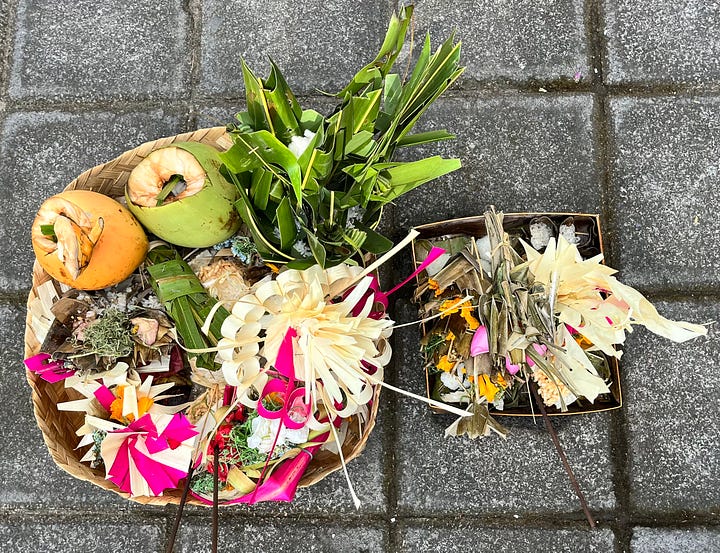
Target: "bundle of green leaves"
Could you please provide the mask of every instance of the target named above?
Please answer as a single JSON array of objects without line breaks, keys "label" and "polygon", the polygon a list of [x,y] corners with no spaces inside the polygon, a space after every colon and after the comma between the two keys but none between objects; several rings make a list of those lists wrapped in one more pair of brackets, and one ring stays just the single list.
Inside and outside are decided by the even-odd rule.
[{"label": "bundle of green leaves", "polygon": [[266,80],[260,79],[242,62],[248,110],[237,115],[238,123],[228,125],[234,144],[222,157],[228,176],[239,187],[241,198],[236,205],[265,262],[284,263],[293,268],[304,268],[316,263],[326,267],[349,261],[360,251],[383,253],[392,247],[392,242],[377,231],[383,207],[414,188],[459,168],[461,161],[437,156],[410,162],[391,161],[397,149],[454,138],[444,130],[409,134],[424,111],[459,77],[463,70],[459,65],[460,46],[451,35],[432,55],[429,35],[407,80],[391,70],[403,47],[412,15],[411,5],[393,17],[377,58],[358,72],[347,86],[337,94],[340,104],[330,116],[324,116],[313,110],[303,110],[276,65],[271,62],[271,72]]}]

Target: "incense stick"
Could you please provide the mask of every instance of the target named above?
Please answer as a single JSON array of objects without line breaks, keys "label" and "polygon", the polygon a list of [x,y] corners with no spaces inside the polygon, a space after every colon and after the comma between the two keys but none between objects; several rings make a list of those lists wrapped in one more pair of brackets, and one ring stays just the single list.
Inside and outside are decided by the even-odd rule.
[{"label": "incense stick", "polygon": [[215,444],[213,452],[213,493],[212,516],[212,545],[211,549],[212,553],[217,553],[218,547],[219,523],[218,505],[219,503],[218,493],[219,489],[219,445]]},{"label": "incense stick", "polygon": [[194,470],[192,459],[187,474],[186,481],[180,501],[173,526],[171,532],[166,550],[166,553],[173,553],[174,545],[179,527],[182,515],[187,499]]},{"label": "incense stick", "polygon": [[595,528],[596,526],[578,482],[567,459],[556,432],[547,413],[543,402],[539,395],[536,382],[530,378],[529,383],[531,392],[544,420],[545,426],[551,437],[554,445],[573,488],[591,528]]}]

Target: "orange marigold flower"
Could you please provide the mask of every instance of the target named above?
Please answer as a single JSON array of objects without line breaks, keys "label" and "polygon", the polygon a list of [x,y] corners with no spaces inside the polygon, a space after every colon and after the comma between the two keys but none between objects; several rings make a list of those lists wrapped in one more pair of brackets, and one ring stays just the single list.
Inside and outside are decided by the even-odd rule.
[{"label": "orange marigold flower", "polygon": [[439,288],[439,286],[438,282],[433,279],[429,278],[428,281],[428,288],[431,290],[435,291],[435,296],[437,296],[441,295],[444,290]]},{"label": "orange marigold flower", "polygon": [[480,395],[484,396],[489,403],[493,402],[496,395],[500,390],[500,388],[494,384],[491,380],[489,375],[482,374],[478,382],[478,388]]},{"label": "orange marigold flower", "polygon": [[507,381],[506,381],[501,373],[497,373],[496,378],[497,384],[504,389],[507,388]]},{"label": "orange marigold flower", "polygon": [[454,367],[455,363],[449,360],[447,355],[443,355],[440,359],[437,364],[437,368],[442,371],[446,372],[450,372]]}]

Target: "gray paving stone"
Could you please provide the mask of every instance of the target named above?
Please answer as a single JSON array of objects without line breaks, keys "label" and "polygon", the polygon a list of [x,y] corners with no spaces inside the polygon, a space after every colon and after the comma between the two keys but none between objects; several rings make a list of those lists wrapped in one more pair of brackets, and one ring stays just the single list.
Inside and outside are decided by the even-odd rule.
[{"label": "gray paving stone", "polygon": [[441,155],[461,158],[463,168],[436,181],[428,183],[397,200],[397,224],[404,227],[451,218],[481,214],[489,203],[504,211],[563,211],[596,213],[601,205],[599,180],[595,166],[591,124],[592,98],[588,95],[566,95],[558,96],[514,94],[473,99],[453,98],[441,99],[426,113],[417,130],[446,129],[457,136],[455,140],[406,151],[404,159],[419,159],[421,155]]},{"label": "gray paving stone", "polygon": [[672,0],[604,0],[603,5],[607,54],[606,80],[609,84],[632,83],[655,84],[663,83],[694,84],[717,82],[720,77],[720,67],[717,62],[720,52],[720,3],[715,1],[691,0],[680,5]]},{"label": "gray paving stone", "polygon": [[91,509],[106,507],[124,511],[152,509],[125,500],[88,482],[77,480],[60,469],[51,458],[34,417],[31,399],[31,390],[25,378],[25,370],[22,363],[25,310],[2,305],[0,309],[0,322],[4,330],[0,339],[0,364],[4,369],[0,374],[0,417],[5,423],[0,428],[0,508],[36,507]]},{"label": "gray paving stone", "polygon": [[145,553],[160,552],[164,533],[163,523],[148,521],[140,523],[134,521],[131,528],[122,517],[112,516],[94,520],[58,520],[49,518],[43,522],[23,520],[4,520],[0,525],[0,537],[4,550],[16,553],[37,553],[41,552],[66,553],[126,553],[130,551],[141,551]]},{"label": "gray paving stone", "polygon": [[21,0],[17,10],[17,28],[9,92],[12,98],[85,99],[89,100],[122,98],[177,97],[187,92],[191,60],[186,43],[188,24],[182,0],[165,0],[158,2],[145,2],[138,0],[98,4],[92,0],[78,0],[74,2],[57,2],[50,0]]},{"label": "gray paving stone", "polygon": [[452,2],[440,0],[417,0],[416,5],[416,50],[420,49],[426,32],[430,32],[434,47],[447,38],[452,31],[456,29],[456,37],[462,41],[462,63],[467,67],[461,81],[519,82],[560,79],[569,82],[586,79],[589,73],[585,35],[583,2],[579,0],[554,0],[550,2],[535,2],[531,0],[513,0],[500,3],[490,0],[463,0]]},{"label": "gray paving stone", "polygon": [[[720,447],[720,375],[715,367],[720,351],[720,338],[716,325],[712,325],[708,337],[679,345],[642,330],[635,331],[627,341],[622,362],[627,418],[629,422],[629,439],[632,504],[641,512],[658,512],[682,510],[717,510],[720,500],[720,459],[717,454]],[[657,305],[659,311],[669,318],[703,322],[720,320],[720,307],[717,303],[705,305],[693,302],[663,303]]]},{"label": "gray paving stone", "polygon": [[0,257],[14,262],[3,264],[0,270],[0,289],[5,291],[29,288],[33,256],[30,241],[30,227],[37,210],[44,199],[60,191],[80,173],[98,164],[112,159],[124,151],[149,140],[175,134],[180,131],[180,117],[159,110],[144,113],[113,113],[105,112],[82,114],[55,112],[12,113],[5,120],[0,143],[0,166],[5,176],[0,196],[6,207],[4,224],[0,233]]},{"label": "gray paving stone", "polygon": [[614,537],[611,530],[604,528],[594,530],[566,529],[542,529],[522,527],[485,528],[464,524],[458,529],[435,528],[427,525],[410,525],[401,529],[399,552],[456,553],[463,553],[470,550],[477,553],[515,553],[521,551],[530,551],[561,553],[605,553],[613,550]]},{"label": "gray paving stone", "polygon": [[[398,436],[396,463],[399,507],[402,513],[441,513],[513,514],[553,512],[580,512],[580,507],[551,441],[540,420],[534,425],[531,419],[503,418],[499,421],[511,431],[506,441],[496,436],[476,441],[465,438],[444,438],[444,429],[453,422],[454,417],[433,415],[420,401],[403,398],[398,403]],[[615,505],[612,481],[611,447],[609,429],[610,415],[606,413],[554,418],[553,423],[591,509],[612,509]],[[400,385],[411,391],[424,395],[424,376],[419,348],[419,331],[415,326],[398,330],[395,340],[395,356]],[[404,300],[398,300],[396,313],[399,321],[404,322],[416,319],[416,309]]]},{"label": "gray paving stone", "polygon": [[312,92],[317,89],[332,92],[340,90],[358,70],[374,58],[382,42],[391,12],[390,3],[384,0],[369,0],[362,2],[347,0],[309,0],[299,3],[289,3],[278,0],[267,2],[251,1],[203,0],[203,17],[200,91],[206,94],[238,97],[244,95],[240,62],[241,55],[258,76],[265,78],[269,73],[268,57],[272,58],[280,68],[295,93]]},{"label": "gray paving stone", "polygon": [[[300,522],[291,519],[261,520],[250,521],[241,518],[233,519],[222,517],[220,523],[218,550],[229,551],[241,550],[245,553],[283,553],[289,551],[309,551],[347,553],[379,553],[386,550],[387,538],[385,530],[370,523],[359,525],[337,524],[332,522],[307,520]],[[177,540],[176,551],[180,553],[208,552],[211,540],[211,522],[209,516],[202,520],[186,521],[181,527]]]},{"label": "gray paving stone", "polygon": [[712,528],[672,529],[652,528],[634,528],[631,544],[631,552],[636,553],[675,553],[679,551],[686,553],[707,553],[720,550],[720,531]]},{"label": "gray paving stone", "polygon": [[720,209],[720,198],[717,193],[720,186],[720,100],[716,98],[615,98],[611,100],[609,112],[612,122],[612,153],[610,207],[614,212],[615,239],[613,245],[624,282],[634,285],[680,288],[691,286],[715,286],[720,283],[720,227],[717,223],[717,214]]}]

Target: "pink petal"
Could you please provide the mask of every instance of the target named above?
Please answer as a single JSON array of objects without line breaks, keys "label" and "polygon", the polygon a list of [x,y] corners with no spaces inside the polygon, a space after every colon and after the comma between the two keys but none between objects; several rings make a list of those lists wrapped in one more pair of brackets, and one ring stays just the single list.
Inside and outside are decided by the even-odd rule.
[{"label": "pink petal", "polygon": [[[533,343],[533,347],[538,354],[542,356],[544,356],[547,351],[547,347],[543,345]],[[535,365],[535,363],[528,355],[526,358],[529,367],[531,367]]]},{"label": "pink petal", "polygon": [[471,344],[470,352],[472,356],[476,356],[490,351],[489,348],[487,328],[481,325],[475,332]]},{"label": "pink petal", "polygon": [[505,362],[507,371],[512,375],[515,375],[520,369],[520,368],[519,364],[512,364],[510,360],[510,357],[506,357]]}]

